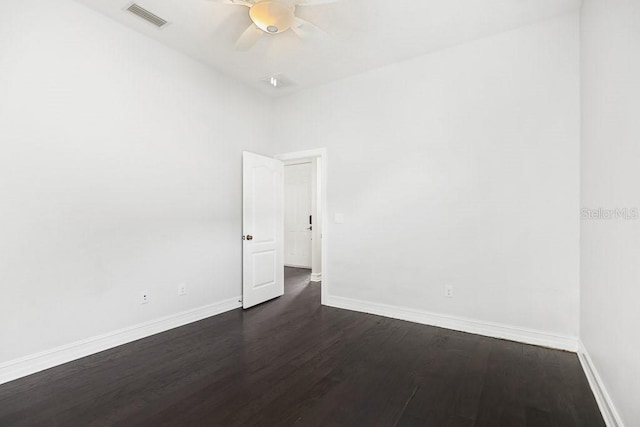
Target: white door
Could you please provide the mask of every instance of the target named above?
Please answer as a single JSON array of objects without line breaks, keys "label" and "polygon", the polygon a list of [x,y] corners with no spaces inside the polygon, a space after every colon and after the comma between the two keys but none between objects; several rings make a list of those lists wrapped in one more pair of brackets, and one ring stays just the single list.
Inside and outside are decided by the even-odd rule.
[{"label": "white door", "polygon": [[285,254],[284,263],[288,266],[307,268],[311,268],[312,262],[312,226],[311,222],[312,208],[312,162],[288,165],[284,167],[285,171],[284,186],[285,192],[284,196],[285,204]]},{"label": "white door", "polygon": [[281,161],[244,151],[243,156],[243,307],[248,308],[284,294],[284,287],[283,177],[283,165]]}]

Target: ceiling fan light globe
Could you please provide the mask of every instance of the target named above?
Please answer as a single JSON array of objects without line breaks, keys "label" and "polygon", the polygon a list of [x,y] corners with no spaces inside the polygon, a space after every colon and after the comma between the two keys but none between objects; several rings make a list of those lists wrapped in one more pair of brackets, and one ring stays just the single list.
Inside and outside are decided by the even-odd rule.
[{"label": "ceiling fan light globe", "polygon": [[270,34],[276,34],[287,30],[294,24],[295,18],[295,7],[281,0],[264,0],[256,3],[251,6],[249,13],[251,19],[258,28]]}]

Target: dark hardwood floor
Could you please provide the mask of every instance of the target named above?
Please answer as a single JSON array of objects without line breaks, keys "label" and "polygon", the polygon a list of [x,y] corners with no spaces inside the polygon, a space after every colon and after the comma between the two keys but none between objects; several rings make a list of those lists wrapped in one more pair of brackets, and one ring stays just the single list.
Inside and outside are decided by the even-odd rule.
[{"label": "dark hardwood floor", "polygon": [[605,426],[575,354],[321,306],[319,284],[308,284],[308,270],[287,269],[285,296],[246,311],[236,310],[85,358],[0,386],[0,426],[254,426],[521,426]]}]

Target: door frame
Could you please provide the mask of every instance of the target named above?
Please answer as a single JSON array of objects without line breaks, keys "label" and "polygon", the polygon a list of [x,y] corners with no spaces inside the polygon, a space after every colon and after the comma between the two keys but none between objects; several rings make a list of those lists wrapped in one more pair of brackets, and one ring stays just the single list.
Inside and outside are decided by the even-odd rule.
[{"label": "door frame", "polygon": [[321,292],[321,304],[326,305],[328,293],[329,278],[328,269],[328,259],[327,255],[328,249],[328,237],[329,233],[328,226],[327,201],[327,171],[328,169],[327,148],[319,148],[307,150],[280,154],[274,156],[274,158],[283,161],[311,159],[315,158],[321,161],[320,169],[321,189],[321,209],[320,209],[322,220],[321,263],[322,269]]}]

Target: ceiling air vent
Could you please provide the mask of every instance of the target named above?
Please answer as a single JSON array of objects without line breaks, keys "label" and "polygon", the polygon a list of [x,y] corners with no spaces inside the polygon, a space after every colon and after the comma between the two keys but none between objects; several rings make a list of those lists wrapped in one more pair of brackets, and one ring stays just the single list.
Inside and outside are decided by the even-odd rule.
[{"label": "ceiling air vent", "polygon": [[133,2],[126,10],[134,14],[155,26],[160,29],[169,23],[165,20],[145,9]]}]

